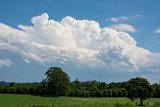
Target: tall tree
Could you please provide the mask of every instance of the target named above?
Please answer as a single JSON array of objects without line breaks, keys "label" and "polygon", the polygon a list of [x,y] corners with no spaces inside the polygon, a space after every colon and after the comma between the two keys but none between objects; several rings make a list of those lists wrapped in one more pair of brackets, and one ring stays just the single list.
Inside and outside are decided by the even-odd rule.
[{"label": "tall tree", "polygon": [[127,85],[125,90],[126,90],[127,93],[127,97],[133,101],[135,99],[139,98],[141,103],[140,102],[141,107],[143,104],[143,100],[150,98],[153,94],[153,90],[151,86],[150,85],[150,84],[147,80],[147,79],[136,77],[137,78],[133,78],[128,81],[127,80]]},{"label": "tall tree", "polygon": [[69,76],[64,72],[63,71],[61,68],[57,67],[50,67],[48,71],[45,73],[47,76],[48,77],[44,80],[46,83],[47,89],[47,93],[52,96],[58,96],[56,97],[61,96],[65,96],[67,94],[69,86]]}]

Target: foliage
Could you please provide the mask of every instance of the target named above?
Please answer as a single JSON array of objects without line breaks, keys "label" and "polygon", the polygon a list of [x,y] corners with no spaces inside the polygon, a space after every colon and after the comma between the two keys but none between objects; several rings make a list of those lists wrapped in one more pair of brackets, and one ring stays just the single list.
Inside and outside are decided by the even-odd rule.
[{"label": "foliage", "polygon": [[47,92],[48,92],[47,94],[54,96],[62,96],[67,95],[67,94],[69,87],[69,76],[64,72],[63,71],[61,68],[55,67],[50,67],[48,71],[45,73],[47,76],[47,77],[44,81],[44,83],[46,83]]},{"label": "foliage", "polygon": [[127,94],[127,97],[133,101],[133,100],[139,98],[141,102],[140,106],[141,105],[143,105],[143,100],[145,100],[151,97],[152,97],[153,93],[153,89],[152,88],[147,80],[147,79],[136,77],[138,78],[133,78],[128,81],[127,82],[126,90]]},{"label": "foliage", "polygon": [[152,85],[152,86],[154,90],[155,91],[153,96],[159,98],[160,98],[160,84],[155,83],[155,84]]},{"label": "foliage", "polygon": [[46,72],[47,78],[43,80],[42,81],[42,82],[25,83],[5,82],[4,81],[0,82],[0,93],[15,94],[27,94],[43,96],[62,96],[81,97],[126,97],[126,96],[133,101],[134,100],[138,98],[140,98],[140,100],[144,100],[151,97],[156,97],[160,98],[160,84],[154,84],[150,85],[148,81],[146,79],[140,78],[133,78],[126,82],[117,82],[107,83],[94,80],[81,82],[77,79],[75,81],[69,82],[69,76],[60,68],[56,67],[52,67]]}]

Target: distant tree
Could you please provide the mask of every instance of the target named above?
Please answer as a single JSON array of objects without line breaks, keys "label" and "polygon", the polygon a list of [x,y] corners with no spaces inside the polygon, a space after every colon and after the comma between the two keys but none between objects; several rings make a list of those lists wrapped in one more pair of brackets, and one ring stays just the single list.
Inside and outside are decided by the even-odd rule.
[{"label": "distant tree", "polygon": [[70,91],[69,96],[74,97],[75,97],[75,89],[70,89]]},{"label": "distant tree", "polygon": [[123,93],[122,89],[118,88],[116,89],[117,93],[117,97],[123,97]]},{"label": "distant tree", "polygon": [[47,86],[47,91],[49,95],[58,97],[59,96],[63,96],[67,95],[68,90],[69,86],[69,76],[64,72],[63,71],[61,68],[57,67],[50,67],[48,71],[45,73],[47,76],[48,77],[44,80]]},{"label": "distant tree", "polygon": [[160,98],[160,84],[154,84],[155,91],[154,96],[155,97]]},{"label": "distant tree", "polygon": [[138,78],[133,78],[128,81],[127,80],[127,85],[125,91],[126,89],[127,95],[127,97],[133,101],[135,99],[139,98],[141,103],[140,102],[141,107],[143,104],[143,100],[150,98],[153,94],[153,90],[151,86],[150,85],[150,84],[147,80],[147,79],[136,77]]},{"label": "distant tree", "polygon": [[[28,93],[33,94],[31,95],[36,95],[37,94],[36,89],[35,85],[34,87],[33,85],[31,88],[30,86]],[[23,89],[22,86],[20,92],[21,90],[23,94]]]},{"label": "distant tree", "polygon": [[3,93],[10,93],[10,87],[6,86],[3,88]]},{"label": "distant tree", "polygon": [[36,89],[40,95],[47,95],[48,94],[47,89],[47,85],[45,81],[43,80],[37,87]]},{"label": "distant tree", "polygon": [[98,97],[103,97],[103,92],[100,90],[96,90],[96,92],[95,96]]},{"label": "distant tree", "polygon": [[95,80],[92,81],[91,80],[89,86],[91,91],[94,91],[98,90],[99,82],[98,82]]},{"label": "distant tree", "polygon": [[96,97],[96,91],[98,90],[93,90],[93,88],[90,92],[90,96],[92,97]]},{"label": "distant tree", "polygon": [[3,86],[0,86],[0,93],[3,93]]},{"label": "distant tree", "polygon": [[17,88],[17,92],[15,93],[19,94],[22,94],[23,93],[23,89],[22,86],[18,86]]},{"label": "distant tree", "polygon": [[23,86],[23,92],[24,94],[28,94],[29,90],[29,87],[27,86]]},{"label": "distant tree", "polygon": [[112,97],[117,97],[118,95],[117,90],[116,89],[112,89]]},{"label": "distant tree", "polygon": [[89,91],[86,91],[86,97],[90,97],[90,95]]},{"label": "distant tree", "polygon": [[156,93],[155,97],[160,98],[160,87],[155,89],[155,95]]},{"label": "distant tree", "polygon": [[12,82],[8,85],[11,86],[15,86],[17,84],[14,82]]},{"label": "distant tree", "polygon": [[10,93],[15,94],[16,94],[16,90],[17,91],[15,87],[13,86],[11,86],[10,89]]},{"label": "distant tree", "polygon": [[108,97],[112,97],[112,90],[108,90],[107,95]]},{"label": "distant tree", "polygon": [[77,89],[75,89],[75,97],[80,97],[81,95],[81,90]]},{"label": "distant tree", "polygon": [[81,90],[81,97],[86,97],[86,91],[85,90]]},{"label": "distant tree", "polygon": [[106,83],[105,82],[101,82],[98,87],[100,90],[104,90],[106,87]]},{"label": "distant tree", "polygon": [[75,86],[73,87],[76,89],[81,89],[82,88],[81,85],[80,81],[78,81],[77,77],[76,80],[73,82]]}]

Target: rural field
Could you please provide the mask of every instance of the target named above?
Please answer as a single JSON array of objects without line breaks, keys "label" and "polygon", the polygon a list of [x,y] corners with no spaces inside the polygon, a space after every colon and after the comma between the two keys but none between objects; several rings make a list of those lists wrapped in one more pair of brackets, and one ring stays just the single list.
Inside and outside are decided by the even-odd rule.
[{"label": "rural field", "polygon": [[[6,94],[0,94],[0,107],[135,107],[139,104],[139,100],[136,100],[133,102],[126,98],[119,97],[109,98],[111,97],[103,98],[84,98],[66,97],[60,97],[56,98],[48,97],[44,97],[28,95],[24,95]],[[152,98],[148,100],[146,100],[145,99],[144,104],[148,106],[145,107],[159,107],[160,99],[156,98]],[[155,104],[157,104],[157,106],[152,106]]]}]

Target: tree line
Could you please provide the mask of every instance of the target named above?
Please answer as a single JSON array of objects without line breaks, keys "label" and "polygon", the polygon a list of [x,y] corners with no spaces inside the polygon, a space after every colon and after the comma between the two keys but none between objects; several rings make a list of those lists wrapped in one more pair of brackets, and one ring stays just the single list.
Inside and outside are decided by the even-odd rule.
[{"label": "tree line", "polygon": [[[91,81],[81,82],[76,79],[76,80],[69,83],[70,84],[69,89],[66,95],[66,96],[77,97],[126,97],[126,89],[125,91],[126,82],[113,82],[108,84],[104,82],[100,82],[95,80]],[[15,94],[24,94],[41,95],[47,95],[47,93],[44,88],[41,82],[31,83],[22,83],[8,82],[0,81],[0,93]],[[160,98],[160,85],[157,83],[153,84],[150,86],[153,87],[154,91],[154,93],[152,97]],[[48,96],[50,96],[49,93]]]},{"label": "tree line", "polygon": [[125,82],[117,82],[107,83],[94,80],[81,82],[77,79],[74,81],[70,82],[69,76],[60,68],[58,67],[50,67],[48,71],[45,73],[47,77],[40,82],[28,83],[5,82],[1,81],[0,84],[0,93],[13,94],[27,94],[45,96],[52,96],[57,97],[61,96],[80,97],[127,97],[133,101],[134,99],[139,98],[141,102],[146,99],[151,97],[155,97],[160,98],[160,84],[156,83],[155,84],[151,84],[146,80],[148,79],[138,77],[134,78],[132,78],[129,80]]}]

